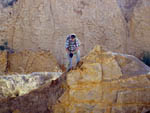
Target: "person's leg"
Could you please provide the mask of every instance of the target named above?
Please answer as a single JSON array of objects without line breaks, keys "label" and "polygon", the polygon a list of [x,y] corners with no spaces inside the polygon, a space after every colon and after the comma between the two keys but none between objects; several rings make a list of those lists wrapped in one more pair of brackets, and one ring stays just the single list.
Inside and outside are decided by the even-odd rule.
[{"label": "person's leg", "polygon": [[67,69],[67,71],[72,68],[72,59],[68,53],[67,54],[67,55],[69,62]]},{"label": "person's leg", "polygon": [[76,57],[77,65],[80,61],[80,51],[79,49],[76,53]]}]

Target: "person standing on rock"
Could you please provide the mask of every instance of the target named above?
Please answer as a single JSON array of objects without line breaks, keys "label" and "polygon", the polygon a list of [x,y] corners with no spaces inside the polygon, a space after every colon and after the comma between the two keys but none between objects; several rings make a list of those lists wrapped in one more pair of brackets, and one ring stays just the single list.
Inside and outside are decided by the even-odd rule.
[{"label": "person standing on rock", "polygon": [[74,34],[70,34],[72,35],[67,36],[65,47],[67,52],[67,55],[69,62],[67,70],[68,72],[72,67],[72,59],[75,54],[76,56],[77,66],[80,61],[80,50],[79,49],[80,43],[76,35]]}]

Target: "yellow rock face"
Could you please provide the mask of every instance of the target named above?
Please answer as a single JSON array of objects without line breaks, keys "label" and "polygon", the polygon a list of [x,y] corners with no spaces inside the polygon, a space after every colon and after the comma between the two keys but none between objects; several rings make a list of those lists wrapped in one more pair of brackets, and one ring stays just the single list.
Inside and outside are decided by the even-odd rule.
[{"label": "yellow rock face", "polygon": [[1,75],[8,74],[26,74],[34,72],[62,72],[59,65],[58,64],[55,57],[48,51],[39,51],[23,50],[25,51],[13,53],[8,55],[6,51],[0,52],[0,73]]},{"label": "yellow rock face", "polygon": [[81,67],[79,67],[75,70],[70,71],[67,75],[67,83],[69,87],[65,93],[59,98],[59,102],[53,107],[54,113],[139,113],[148,107],[150,107],[150,88],[148,87],[150,84],[150,74],[148,74],[150,69],[134,57],[133,56],[125,55],[117,53],[108,52],[104,50],[99,46],[96,46],[89,54],[82,59],[83,63]]},{"label": "yellow rock face", "polygon": [[91,48],[97,44],[99,44],[108,49],[113,51],[127,53],[139,56],[143,51],[149,51],[150,49],[150,15],[149,0],[71,0],[61,0],[57,2],[56,0],[48,0],[44,1],[38,0],[21,0],[16,2],[13,6],[5,7],[5,8],[1,6],[1,3],[6,2],[11,2],[14,0],[3,0],[0,4],[0,42],[2,38],[3,39],[7,39],[10,47],[16,50],[32,49],[37,50],[40,48],[46,50],[51,50],[56,57],[59,63],[65,64],[67,60],[65,50],[64,48],[66,36],[73,32],[77,34],[82,43],[81,47],[82,55],[86,55],[91,49]]},{"label": "yellow rock face", "polygon": [[9,57],[9,73],[24,73],[41,72],[59,72],[62,70],[59,67],[59,66],[56,60],[52,54],[48,51],[39,51],[35,52],[27,50],[21,52],[10,54]]}]

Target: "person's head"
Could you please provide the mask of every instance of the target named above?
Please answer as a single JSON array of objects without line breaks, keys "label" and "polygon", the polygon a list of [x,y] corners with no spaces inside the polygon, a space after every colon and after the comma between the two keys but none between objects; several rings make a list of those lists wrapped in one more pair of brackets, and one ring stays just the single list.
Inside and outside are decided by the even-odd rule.
[{"label": "person's head", "polygon": [[75,34],[71,34],[70,36],[72,40],[75,40],[76,36]]}]

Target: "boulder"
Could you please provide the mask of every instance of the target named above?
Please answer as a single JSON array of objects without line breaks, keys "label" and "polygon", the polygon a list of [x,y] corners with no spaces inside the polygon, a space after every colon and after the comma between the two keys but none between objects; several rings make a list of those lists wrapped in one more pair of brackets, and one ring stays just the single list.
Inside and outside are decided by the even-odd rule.
[{"label": "boulder", "polygon": [[54,113],[140,113],[145,111],[143,110],[149,110],[150,104],[150,68],[143,63],[134,56],[117,53],[110,52],[105,50],[100,46],[96,46],[89,54],[82,59],[83,64],[75,69],[70,71],[67,75],[67,80],[68,88],[65,92],[59,99],[57,104],[53,107]]}]

